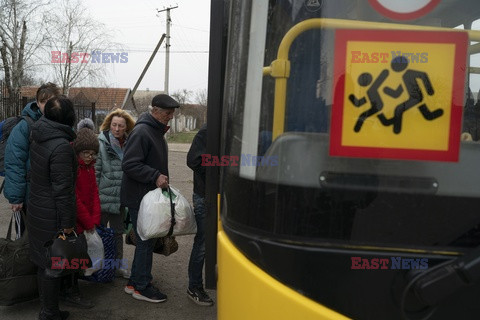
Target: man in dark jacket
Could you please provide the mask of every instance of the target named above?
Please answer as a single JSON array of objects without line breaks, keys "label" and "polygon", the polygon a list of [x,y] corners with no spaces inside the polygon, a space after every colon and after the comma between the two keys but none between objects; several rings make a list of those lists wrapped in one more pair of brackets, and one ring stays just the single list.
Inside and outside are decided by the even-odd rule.
[{"label": "man in dark jacket", "polygon": [[213,305],[213,301],[204,290],[203,285],[203,279],[202,275],[205,257],[205,217],[206,213],[205,198],[206,169],[202,164],[202,154],[206,154],[207,134],[207,125],[205,124],[195,136],[191,146],[187,155],[187,165],[194,171],[194,187],[193,200],[195,216],[197,227],[197,232],[195,236],[188,267],[189,284],[187,294],[195,303],[204,306],[209,306]]},{"label": "man in dark jacket", "polygon": [[27,229],[29,234],[30,248],[30,258],[38,267],[38,277],[39,289],[42,305],[39,319],[66,319],[68,312],[60,311],[58,307],[61,278],[50,278],[45,270],[51,268],[53,262],[47,260],[46,249],[44,245],[47,241],[52,240],[58,231],[62,230],[67,234],[72,232],[75,225],[76,215],[75,186],[77,160],[73,149],[70,143],[74,140],[75,134],[72,127],[75,121],[75,113],[72,102],[65,97],[56,97],[49,100],[45,107],[45,116],[32,125],[31,166],[31,191],[29,196],[27,220]]},{"label": "man in dark jacket", "polygon": [[167,145],[164,135],[169,128],[167,124],[172,119],[175,108],[179,107],[178,102],[166,94],[161,94],[154,97],[149,112],[140,117],[126,143],[122,165],[123,174],[121,190],[121,203],[128,208],[137,240],[130,279],[124,290],[127,294],[132,294],[135,299],[156,303],[166,301],[167,297],[151,284],[152,278],[151,274],[153,254],[153,239],[142,241],[137,232],[137,224],[138,212],[141,201],[145,194],[156,188],[168,188],[168,152]]}]

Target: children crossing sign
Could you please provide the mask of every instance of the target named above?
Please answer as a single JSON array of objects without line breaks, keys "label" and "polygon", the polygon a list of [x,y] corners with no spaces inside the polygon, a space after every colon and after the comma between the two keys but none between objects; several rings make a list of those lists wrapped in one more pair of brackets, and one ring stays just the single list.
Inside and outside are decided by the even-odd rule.
[{"label": "children crossing sign", "polygon": [[462,116],[462,109],[465,89],[464,85],[468,39],[466,32],[365,30],[337,30],[335,43],[334,92],[330,141],[330,156],[446,161],[458,161]]}]

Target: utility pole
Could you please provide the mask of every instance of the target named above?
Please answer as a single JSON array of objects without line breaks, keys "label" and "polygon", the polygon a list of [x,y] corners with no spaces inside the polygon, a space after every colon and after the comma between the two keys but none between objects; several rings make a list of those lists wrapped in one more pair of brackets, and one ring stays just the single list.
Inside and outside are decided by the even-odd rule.
[{"label": "utility pole", "polygon": [[165,67],[165,79],[164,90],[166,94],[168,94],[169,86],[168,88],[169,76],[169,64],[170,44],[170,27],[171,21],[170,14],[170,10],[177,8],[179,7],[177,6],[173,7],[169,7],[165,9],[161,10],[156,9],[158,13],[165,11],[167,12],[166,29],[166,46]]},{"label": "utility pole", "polygon": [[158,43],[151,56],[143,70],[134,87],[132,91],[130,91],[127,97],[124,101],[122,106],[122,110],[125,106],[127,102],[131,100],[134,107],[136,109],[135,103],[133,99],[133,97],[136,91],[144,76],[153,60],[166,36],[165,34],[162,34],[161,38]]}]

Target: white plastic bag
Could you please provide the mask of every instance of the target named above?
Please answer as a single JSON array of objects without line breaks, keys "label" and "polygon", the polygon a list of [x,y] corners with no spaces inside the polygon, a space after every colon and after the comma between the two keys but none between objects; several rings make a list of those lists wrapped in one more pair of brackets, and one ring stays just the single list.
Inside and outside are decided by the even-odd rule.
[{"label": "white plastic bag", "polygon": [[[138,214],[137,227],[137,231],[141,239],[144,240],[166,236],[171,226],[171,207],[168,192],[162,193],[162,189],[158,188],[147,193],[143,198],[141,202]],[[170,187],[173,195],[173,201],[175,205],[175,219],[176,223],[173,229],[173,235],[179,235],[192,234],[196,233],[197,228],[194,213],[192,208],[188,201],[183,197],[177,189]]]},{"label": "white plastic bag", "polygon": [[85,270],[84,272],[85,276],[89,276],[98,270],[102,269],[102,263],[104,259],[104,248],[103,243],[101,238],[95,228],[92,233],[86,231],[84,232],[87,243],[87,251],[90,258],[92,262],[92,267]]}]

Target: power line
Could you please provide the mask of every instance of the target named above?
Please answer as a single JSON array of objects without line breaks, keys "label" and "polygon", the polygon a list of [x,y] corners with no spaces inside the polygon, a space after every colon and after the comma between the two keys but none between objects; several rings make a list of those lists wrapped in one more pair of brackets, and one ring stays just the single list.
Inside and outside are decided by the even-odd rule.
[{"label": "power line", "polygon": [[205,30],[196,28],[188,27],[181,25],[173,23],[172,24],[172,25],[186,29],[194,30],[203,32],[207,33],[211,32],[209,30]]},{"label": "power line", "polygon": [[[124,49],[112,48],[107,48],[100,52],[149,52],[149,53],[153,52],[153,49],[141,48]],[[193,54],[207,54],[210,52],[207,50],[173,50],[175,51],[170,51],[170,53]],[[38,46],[47,49],[51,49],[51,51],[59,51],[58,48],[53,47],[49,45],[43,44],[42,44]],[[99,51],[96,49],[92,49],[92,51]],[[30,44],[28,45],[32,45],[34,44]]]}]

